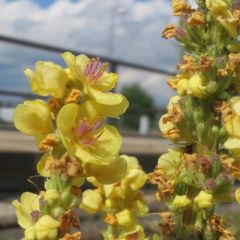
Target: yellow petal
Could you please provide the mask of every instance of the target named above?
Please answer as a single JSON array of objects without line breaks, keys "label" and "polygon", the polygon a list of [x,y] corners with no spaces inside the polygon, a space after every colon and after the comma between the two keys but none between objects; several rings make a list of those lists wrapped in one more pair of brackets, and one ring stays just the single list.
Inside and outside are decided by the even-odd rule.
[{"label": "yellow petal", "polygon": [[34,224],[33,223],[31,219],[31,212],[37,210],[35,211],[39,211],[39,196],[35,194],[28,192],[26,192],[22,194],[20,198],[20,202],[16,200],[15,199],[12,203],[15,208],[18,221],[18,223],[21,227],[25,229],[30,227]]},{"label": "yellow petal", "polygon": [[102,77],[99,79],[95,85],[95,87],[101,91],[109,91],[114,88],[118,79],[118,75],[116,73],[112,73],[104,72]]},{"label": "yellow petal", "polygon": [[140,166],[137,158],[132,156],[125,155],[121,155],[121,157],[125,159],[127,161],[128,171],[130,171],[132,169],[141,169],[141,166]]},{"label": "yellow petal", "polygon": [[63,137],[62,139],[64,143],[64,139],[63,138],[67,138],[72,139],[74,138],[73,130],[75,127],[78,115],[78,105],[74,103],[70,103],[62,107],[58,114],[57,119],[57,127],[60,131],[62,134]]},{"label": "yellow petal", "polygon": [[34,226],[27,228],[24,232],[24,239],[21,240],[35,240],[36,238],[35,230]]},{"label": "yellow petal", "polygon": [[49,161],[49,156],[48,154],[44,154],[41,158],[37,165],[37,170],[40,175],[44,177],[50,177],[50,169],[47,169],[46,167],[48,159]]},{"label": "yellow petal", "polygon": [[95,143],[92,144],[92,146],[93,152],[100,156],[110,156],[118,154],[119,151],[122,144],[122,138],[117,129],[113,126],[109,125],[105,125],[101,131],[102,133]]},{"label": "yellow petal", "polygon": [[85,165],[85,167],[86,171],[89,176],[94,176],[97,180],[98,181],[103,184],[111,184],[116,182],[120,180],[125,176],[127,168],[127,166],[126,162],[123,158],[119,157],[116,156],[116,157],[107,158],[104,160],[109,162],[109,164],[107,165],[98,165],[89,163]]},{"label": "yellow petal", "polygon": [[89,62],[90,60],[86,55],[82,54],[81,54],[77,56],[76,57],[76,63],[77,67],[79,67],[83,73],[83,70],[84,72],[86,66]]},{"label": "yellow petal", "polygon": [[232,97],[230,101],[231,101],[232,107],[235,113],[239,116],[240,116],[240,97],[236,96],[238,97]]},{"label": "yellow petal", "polygon": [[186,95],[186,94],[188,87],[188,79],[181,79],[177,84],[177,91],[180,96],[182,96]]},{"label": "yellow petal", "polygon": [[173,108],[177,106],[179,101],[181,98],[181,97],[177,95],[172,97],[171,97],[167,106],[168,113],[169,112],[171,112],[175,109]]},{"label": "yellow petal", "polygon": [[18,105],[14,114],[14,123],[17,129],[22,132],[26,134],[34,136],[47,134],[51,132],[53,130],[52,125],[52,119],[51,112],[49,106],[42,101],[40,100],[36,100],[34,101],[26,101],[22,104]]},{"label": "yellow petal", "polygon": [[102,120],[103,119],[106,117],[118,118],[119,116],[125,112],[129,105],[128,101],[123,95],[123,100],[120,104],[116,105],[103,105],[98,103],[94,100],[89,100],[85,102],[86,103],[80,105],[79,110],[82,116],[87,116],[91,123],[92,122],[97,118],[95,117],[100,116]]},{"label": "yellow petal", "polygon": [[236,116],[233,117],[232,122],[232,128],[233,132],[231,134],[236,137],[240,137],[240,117],[236,115]]},{"label": "yellow petal", "polygon": [[58,65],[51,62],[48,62],[38,61],[35,66],[35,72],[27,68],[24,72],[25,74],[28,78],[32,92],[43,96],[52,95],[53,97],[60,98],[64,95],[65,89],[65,87],[68,81],[68,76],[64,70]]},{"label": "yellow petal", "polygon": [[121,104],[124,100],[124,99],[123,95],[116,93],[106,92],[102,92],[99,90],[95,89],[91,87],[87,87],[86,85],[85,90],[85,92],[86,94],[91,96],[94,99],[100,104],[107,105],[117,105]]},{"label": "yellow petal", "polygon": [[58,232],[58,228],[60,225],[60,223],[48,215],[44,215],[36,222],[35,227],[36,235],[38,240],[46,240],[46,239],[50,240],[54,240],[57,238]]},{"label": "yellow petal", "polygon": [[76,63],[76,57],[70,52],[65,52],[60,55],[63,57],[63,58],[65,62],[68,66],[69,67],[74,66]]},{"label": "yellow petal", "polygon": [[43,85],[42,82],[42,80],[40,76],[35,73],[35,72],[30,69],[26,69],[25,68],[24,73],[28,79],[31,89],[32,92],[38,94],[42,96],[47,96],[47,94],[46,90]]},{"label": "yellow petal", "polygon": [[116,214],[117,219],[118,223],[120,226],[129,227],[132,225],[134,220],[132,214],[128,209],[125,209],[120,212]]},{"label": "yellow petal", "polygon": [[114,105],[106,105],[98,104],[96,101],[96,108],[98,111],[98,113],[104,117],[118,118],[120,114],[121,116],[127,109],[129,105],[129,103],[126,97],[124,96],[122,96],[122,100],[121,103]]},{"label": "yellow petal", "polygon": [[240,204],[240,188],[238,188],[235,192],[235,197],[238,203]]},{"label": "yellow petal", "polygon": [[124,180],[124,184],[126,184],[134,191],[138,190],[143,187],[143,186],[146,182],[148,178],[146,173],[143,170],[139,169],[131,169],[128,173],[125,179]]},{"label": "yellow petal", "polygon": [[92,190],[89,189],[89,190],[84,191],[82,195],[82,201],[80,205],[81,208],[90,213],[95,213],[100,210],[103,204],[103,199],[101,195],[98,191]]},{"label": "yellow petal", "polygon": [[159,127],[162,133],[166,132],[176,127],[175,126],[172,122],[169,121],[165,122],[164,123],[164,118],[168,115],[166,114],[165,114],[160,118],[159,123]]},{"label": "yellow petal", "polygon": [[48,94],[54,97],[59,98],[63,97],[63,96],[65,92],[65,87],[68,81],[69,80],[67,75],[63,69],[59,66],[54,64],[55,65],[50,66],[46,66],[43,71],[42,75],[43,81],[44,86],[45,84],[46,91]]},{"label": "yellow petal", "polygon": [[203,75],[199,74],[196,74],[192,76],[188,81],[187,93],[190,95],[195,96],[201,98],[205,96],[207,92],[207,88],[208,87],[204,86],[204,79]]},{"label": "yellow petal", "polygon": [[179,167],[181,163],[181,161],[182,151],[180,150],[169,149],[169,152],[162,155],[161,156],[158,161],[158,167],[159,167],[165,170],[167,176],[170,176],[175,173],[175,172]]},{"label": "yellow petal", "polygon": [[224,144],[225,148],[226,148],[233,151],[239,152],[240,148],[240,138],[228,138],[228,139]]}]

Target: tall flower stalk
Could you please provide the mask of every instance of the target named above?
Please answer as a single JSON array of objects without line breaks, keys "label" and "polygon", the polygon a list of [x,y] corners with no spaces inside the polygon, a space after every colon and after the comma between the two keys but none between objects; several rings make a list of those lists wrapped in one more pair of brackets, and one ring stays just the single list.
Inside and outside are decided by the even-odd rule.
[{"label": "tall flower stalk", "polygon": [[141,240],[146,239],[143,227],[138,219],[148,213],[148,207],[140,190],[143,187],[147,180],[147,174],[142,169],[135,157],[130,157],[126,155],[121,155],[126,161],[128,166],[126,175],[122,180],[112,184],[102,184],[93,177],[88,178],[88,181],[92,183],[96,188],[94,189],[84,191],[82,195],[82,199],[80,207],[89,213],[93,214],[94,213],[99,212],[103,213],[105,223],[107,224],[107,228],[102,233],[105,240],[135,240],[133,239]]},{"label": "tall flower stalk", "polygon": [[19,224],[24,230],[24,240],[79,240],[81,236],[79,219],[75,211],[79,208],[81,187],[87,177],[93,177],[101,184],[111,184],[121,179],[125,176],[127,169],[127,163],[125,159],[119,156],[119,150],[121,146],[122,138],[115,127],[105,123],[106,117],[118,118],[128,107],[128,100],[120,94],[109,92],[115,85],[118,77],[116,74],[107,72],[108,63],[101,64],[99,57],[91,59],[84,55],[75,56],[66,51],[62,56],[68,67],[63,68],[52,62],[46,62],[40,61],[36,63],[35,70],[26,69],[25,74],[29,81],[32,92],[41,96],[48,96],[48,102],[40,100],[27,101],[17,106],[14,116],[14,122],[17,129],[24,133],[35,137],[37,145],[42,154],[37,166],[38,173],[45,178],[45,189],[37,194],[26,192],[21,195],[20,201],[13,201]]},{"label": "tall flower stalk", "polygon": [[[173,16],[180,16],[179,26],[171,24],[167,26],[163,32],[163,38],[175,38],[186,51],[181,62],[177,67],[179,73],[168,80],[168,85],[177,92],[177,96],[172,97],[167,107],[167,113],[162,116],[159,123],[163,136],[171,140],[177,146],[160,157],[156,168],[150,175],[150,181],[158,186],[158,199],[165,203],[170,212],[161,213],[161,234],[160,239],[169,240],[184,239],[231,240],[235,239],[230,228],[215,211],[216,204],[234,201],[232,194],[234,181],[240,179],[240,108],[239,83],[240,43],[238,39],[240,31],[240,10],[237,1],[227,0],[196,0],[193,6],[189,4],[184,0],[172,0]],[[236,199],[240,199],[239,189],[236,193]]]}]

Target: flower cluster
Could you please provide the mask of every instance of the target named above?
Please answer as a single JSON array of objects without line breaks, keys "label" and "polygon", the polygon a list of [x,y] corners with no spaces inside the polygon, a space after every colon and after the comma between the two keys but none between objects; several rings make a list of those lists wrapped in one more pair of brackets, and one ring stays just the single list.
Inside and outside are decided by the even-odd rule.
[{"label": "flower cluster", "polygon": [[[176,66],[179,72],[168,80],[168,85],[177,92],[177,96],[172,97],[167,107],[167,112],[160,120],[160,128],[163,136],[178,144],[176,148],[161,156],[155,169],[150,175],[151,182],[157,185],[158,189],[157,197],[167,205],[171,213],[167,218],[163,214],[162,239],[230,239],[234,239],[230,229],[226,228],[223,220],[218,216],[214,214],[214,206],[216,202],[226,202],[231,201],[231,187],[235,179],[239,180],[240,176],[240,112],[239,83],[240,43],[238,38],[240,31],[240,12],[235,1],[229,0],[196,0],[196,7],[191,6],[184,0],[172,0],[173,16],[181,16],[178,27],[172,24],[167,26],[163,32],[164,39],[173,38],[182,44],[185,50],[181,63]],[[236,198],[239,203],[239,190],[236,190]]]},{"label": "flower cluster", "polygon": [[97,188],[92,190],[87,190],[83,192],[83,196],[81,204],[81,208],[90,213],[95,213],[99,211],[103,212],[105,216],[105,221],[108,225],[108,228],[103,232],[104,239],[110,240],[115,239],[122,240],[133,239],[144,240],[145,236],[143,228],[140,223],[138,218],[144,215],[148,212],[148,208],[140,190],[144,185],[147,180],[147,176],[141,168],[136,158],[124,155],[122,156],[127,162],[127,174],[121,181],[108,185],[101,184],[97,179],[92,177],[87,179]]},{"label": "flower cluster", "polygon": [[48,96],[48,102],[41,100],[28,100],[17,106],[14,116],[14,123],[18,130],[35,138],[38,148],[43,154],[37,166],[38,173],[47,179],[45,183],[45,190],[38,195],[30,193],[23,193],[20,202],[14,200],[13,204],[16,209],[19,225],[25,229],[24,240],[35,240],[80,239],[80,232],[71,234],[72,227],[79,227],[79,221],[75,215],[75,210],[80,204],[80,188],[86,177],[94,177],[100,184],[111,184],[117,182],[125,176],[127,169],[127,161],[119,155],[122,139],[117,129],[113,126],[105,123],[106,117],[118,118],[128,107],[128,100],[121,94],[110,92],[115,86],[118,76],[106,71],[107,63],[102,64],[99,58],[91,59],[84,55],[75,56],[67,51],[62,56],[68,67],[64,68],[52,62],[37,61],[34,70],[29,69],[25,70],[32,92],[43,97]]}]

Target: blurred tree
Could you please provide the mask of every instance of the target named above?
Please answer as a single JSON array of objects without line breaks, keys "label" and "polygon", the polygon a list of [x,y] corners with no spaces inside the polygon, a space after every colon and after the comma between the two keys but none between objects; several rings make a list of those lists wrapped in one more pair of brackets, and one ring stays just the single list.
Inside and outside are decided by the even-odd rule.
[{"label": "blurred tree", "polygon": [[146,92],[140,85],[136,84],[131,84],[133,85],[125,86],[123,87],[122,92],[127,98],[129,102],[129,107],[127,111],[123,116],[123,123],[124,127],[134,129],[138,129],[139,125],[139,119],[141,115],[145,115],[149,117],[151,121],[152,120],[155,114],[154,109],[154,102],[153,98],[146,93]]}]

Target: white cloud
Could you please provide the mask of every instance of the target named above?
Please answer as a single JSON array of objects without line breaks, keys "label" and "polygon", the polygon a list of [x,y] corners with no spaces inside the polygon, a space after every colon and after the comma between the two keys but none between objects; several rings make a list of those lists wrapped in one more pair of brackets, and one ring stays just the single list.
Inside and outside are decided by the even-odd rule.
[{"label": "white cloud", "polygon": [[[47,8],[41,8],[36,1],[28,0],[17,0],[9,2],[6,0],[0,0],[0,34],[8,35],[77,50],[107,56],[111,54],[114,58],[162,69],[173,69],[180,52],[173,42],[161,39],[161,32],[166,24],[175,21],[171,16],[171,5],[169,0],[150,0],[146,1],[126,0],[81,0],[76,2],[72,2],[67,0],[59,0],[55,2]],[[167,89],[164,79],[160,80],[159,75],[150,74],[148,73],[142,74],[126,71],[121,78],[122,82],[127,82],[123,79],[139,79],[146,82],[141,84],[153,95],[159,99],[157,102],[165,102],[171,93]],[[17,56],[16,51],[12,49],[12,54],[4,46],[0,48],[0,61],[1,65],[6,59],[9,64],[12,55],[16,74],[21,75],[20,69],[28,63],[31,57],[35,59],[29,51],[21,50]],[[21,62],[20,67],[16,67],[17,62]],[[0,77],[0,85],[4,81]],[[38,53],[37,56],[42,55]]]}]

